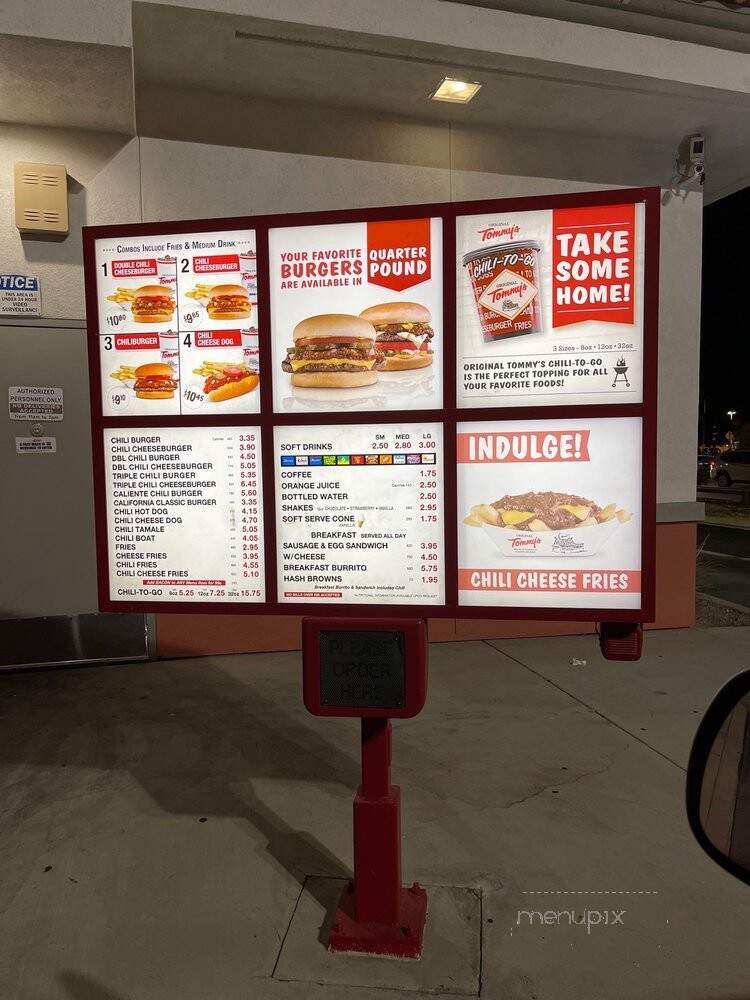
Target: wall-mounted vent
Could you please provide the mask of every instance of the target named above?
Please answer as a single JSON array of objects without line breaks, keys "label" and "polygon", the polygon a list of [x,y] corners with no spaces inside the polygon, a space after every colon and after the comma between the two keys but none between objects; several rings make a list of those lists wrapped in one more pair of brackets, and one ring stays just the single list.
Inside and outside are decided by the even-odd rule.
[{"label": "wall-mounted vent", "polygon": [[15,222],[18,229],[23,233],[68,234],[67,173],[65,165],[18,162],[14,166]]}]

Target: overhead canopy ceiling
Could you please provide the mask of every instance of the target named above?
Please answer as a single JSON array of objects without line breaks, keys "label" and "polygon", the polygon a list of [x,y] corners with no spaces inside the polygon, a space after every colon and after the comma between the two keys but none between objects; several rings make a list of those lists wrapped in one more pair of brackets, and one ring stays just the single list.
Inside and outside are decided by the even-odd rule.
[{"label": "overhead canopy ceiling", "polygon": [[[191,117],[191,94],[195,95],[195,120],[191,122],[192,133],[179,135],[199,141],[203,125],[210,141],[216,142],[216,131],[208,121],[223,105],[205,100],[207,93],[247,98],[247,121],[239,122],[236,109],[243,104],[234,99],[222,134],[244,136],[253,131],[250,114],[258,120],[264,102],[310,107],[312,115],[327,109],[404,121],[453,124],[491,132],[504,129],[554,130],[566,144],[593,138],[658,146],[673,151],[684,134],[700,129],[708,135],[710,192],[736,187],[749,170],[743,153],[750,144],[750,95],[696,87],[634,75],[500,57],[495,54],[267,20],[141,3],[134,5],[134,56],[138,130],[146,135],[171,135],[169,117]],[[468,106],[431,102],[428,96],[445,75],[483,82],[482,90]],[[180,91],[182,106],[156,99],[160,89]]]},{"label": "overhead canopy ceiling", "polygon": [[[475,133],[474,148],[517,133],[530,148],[538,135],[554,135],[562,153],[577,149],[579,163],[590,162],[592,181],[605,179],[595,172],[597,143],[623,150],[646,149],[649,163],[663,163],[663,173],[651,177],[650,183],[668,183],[676,143],[687,133],[701,129],[708,138],[707,196],[714,197],[747,184],[750,141],[750,93],[665,80],[635,72],[614,72],[568,60],[564,63],[484,50],[191,9],[181,6],[137,2],[133,6],[133,49],[0,35],[0,118],[7,122],[121,132],[147,135],[221,144],[310,151],[294,140],[300,122],[320,135],[316,153],[386,159],[379,146],[385,123],[399,123],[398,148],[387,155],[403,155],[403,161],[446,166],[447,126]],[[429,94],[445,75],[481,81],[484,87],[467,107],[429,101]],[[580,7],[574,0],[528,0],[528,5]],[[345,134],[359,129],[359,150],[345,154]],[[517,0],[479,0],[485,4],[512,6]],[[686,0],[630,0],[634,3],[681,3]],[[475,165],[465,161],[461,168],[493,170],[492,165]],[[538,173],[555,177],[554,169],[545,163]]]},{"label": "overhead canopy ceiling", "polygon": [[441,0],[471,6],[508,11],[612,28],[619,30],[719,47],[736,51],[750,52],[750,7],[747,0]]},{"label": "overhead canopy ceiling", "polygon": [[133,91],[131,65],[131,51],[127,48],[50,40],[13,35],[0,35],[0,119],[5,122],[43,126],[77,128],[129,134],[134,133]]}]

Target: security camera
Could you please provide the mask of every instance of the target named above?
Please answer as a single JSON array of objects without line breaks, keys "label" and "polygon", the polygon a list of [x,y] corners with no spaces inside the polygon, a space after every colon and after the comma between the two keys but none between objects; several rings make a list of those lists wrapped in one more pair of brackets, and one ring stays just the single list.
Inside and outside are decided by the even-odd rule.
[{"label": "security camera", "polygon": [[676,172],[673,180],[677,187],[690,184],[690,182],[696,181],[701,185],[705,182],[706,158],[706,143],[705,136],[699,132],[685,136],[678,147],[676,158]]},{"label": "security camera", "polygon": [[694,167],[702,172],[705,168],[705,137],[701,134],[696,134],[691,136],[687,137],[688,147],[688,160]]}]

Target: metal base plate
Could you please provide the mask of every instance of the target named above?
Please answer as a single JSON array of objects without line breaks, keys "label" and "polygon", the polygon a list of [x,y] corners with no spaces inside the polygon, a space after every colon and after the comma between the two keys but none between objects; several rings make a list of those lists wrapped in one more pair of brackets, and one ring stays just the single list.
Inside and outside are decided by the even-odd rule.
[{"label": "metal base plate", "polygon": [[400,916],[398,924],[392,925],[359,923],[355,917],[355,894],[351,882],[343,891],[332,922],[328,943],[329,950],[335,952],[355,952],[374,955],[381,955],[409,959],[421,958],[427,910],[427,895],[425,889],[415,883],[410,889],[401,889]]}]

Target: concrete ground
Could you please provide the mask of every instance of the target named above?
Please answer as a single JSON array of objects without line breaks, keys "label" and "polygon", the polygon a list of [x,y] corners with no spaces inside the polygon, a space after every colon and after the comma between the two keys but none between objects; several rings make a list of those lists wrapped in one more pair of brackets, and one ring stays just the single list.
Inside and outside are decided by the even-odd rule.
[{"label": "concrete ground", "polygon": [[[491,1000],[740,1000],[747,997],[750,889],[720,870],[694,845],[683,814],[684,771],[693,733],[707,702],[724,679],[750,665],[750,628],[648,633],[642,662],[628,665],[602,661],[592,636],[433,645],[428,706],[419,719],[395,724],[394,779],[403,786],[404,880],[430,885],[436,908],[424,966],[358,958],[328,961],[323,945],[332,878],[346,878],[351,866],[351,801],[358,778],[358,723],[309,717],[301,705],[299,654],[256,655],[0,676],[0,997],[7,1000],[402,1000],[429,995],[480,995]],[[462,972],[453,979],[434,971],[465,931],[478,945],[461,950]],[[552,925],[531,924],[523,911],[562,912]],[[569,925],[564,914],[570,909],[590,926]],[[440,909],[440,900],[454,900],[452,913]],[[482,927],[464,927],[475,912]]]},{"label": "concrete ground", "polygon": [[704,523],[698,525],[697,586],[701,593],[732,603],[736,607],[750,612],[750,527],[746,526]]}]

